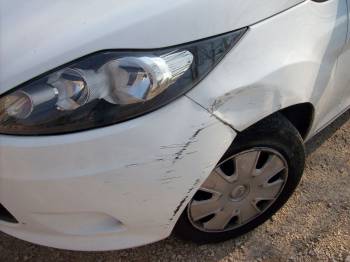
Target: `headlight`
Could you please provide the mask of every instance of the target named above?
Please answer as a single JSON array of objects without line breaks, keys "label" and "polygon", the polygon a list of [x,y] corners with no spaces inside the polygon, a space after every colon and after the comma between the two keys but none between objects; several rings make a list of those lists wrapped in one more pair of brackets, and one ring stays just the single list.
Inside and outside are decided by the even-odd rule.
[{"label": "headlight", "polygon": [[73,62],[42,77],[8,92],[0,98],[0,133],[24,135],[58,134],[83,130],[114,124],[146,113],[161,107],[189,90],[199,82],[205,75],[209,73],[241,37],[247,29],[243,29],[212,38],[198,41],[180,46],[150,51],[109,51],[93,54]]}]

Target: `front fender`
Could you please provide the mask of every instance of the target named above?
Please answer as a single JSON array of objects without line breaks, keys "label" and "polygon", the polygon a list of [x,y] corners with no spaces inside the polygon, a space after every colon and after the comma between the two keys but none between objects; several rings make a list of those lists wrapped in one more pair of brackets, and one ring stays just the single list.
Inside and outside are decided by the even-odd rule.
[{"label": "front fender", "polygon": [[326,95],[326,88],[332,86],[333,76],[335,71],[337,58],[341,52],[346,40],[346,2],[336,0],[321,4],[310,1],[305,2],[273,17],[251,26],[247,33],[236,46],[201,84],[186,95],[191,98],[237,130],[241,131],[265,117],[283,108],[296,104],[308,102],[312,104],[317,108],[320,100]]}]

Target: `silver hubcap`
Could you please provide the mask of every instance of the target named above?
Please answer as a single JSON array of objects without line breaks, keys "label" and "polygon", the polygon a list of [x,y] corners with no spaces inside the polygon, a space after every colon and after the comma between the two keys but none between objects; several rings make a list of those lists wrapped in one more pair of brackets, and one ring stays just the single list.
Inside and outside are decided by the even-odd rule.
[{"label": "silver hubcap", "polygon": [[288,174],[288,168],[287,163],[283,156],[273,149],[265,148],[254,148],[235,155],[219,164],[212,172],[195,195],[188,208],[188,216],[191,223],[197,228],[206,232],[221,232],[233,229],[243,225],[260,215],[275,202],[282,190],[287,180]]}]

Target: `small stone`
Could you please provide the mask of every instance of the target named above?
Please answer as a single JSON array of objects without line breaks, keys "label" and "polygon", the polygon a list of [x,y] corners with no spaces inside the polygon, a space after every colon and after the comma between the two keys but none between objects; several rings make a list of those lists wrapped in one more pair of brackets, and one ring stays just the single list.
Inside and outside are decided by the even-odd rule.
[{"label": "small stone", "polygon": [[350,255],[348,255],[345,260],[345,262],[350,262]]}]

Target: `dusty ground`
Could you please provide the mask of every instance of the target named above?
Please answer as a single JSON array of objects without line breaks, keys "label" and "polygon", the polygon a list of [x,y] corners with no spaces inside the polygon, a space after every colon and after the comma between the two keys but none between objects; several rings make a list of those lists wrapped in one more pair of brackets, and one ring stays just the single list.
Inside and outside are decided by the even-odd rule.
[{"label": "dusty ground", "polygon": [[50,248],[36,246],[0,233],[0,261],[79,261],[83,262],[90,261],[236,261],[343,261],[350,261],[350,110],[314,139],[308,143],[308,150],[309,154],[305,173],[301,183],[296,192],[284,208],[269,221],[254,231],[240,238],[220,244],[199,246],[171,238],[164,241],[139,248],[121,251],[92,253],[61,251]]}]

